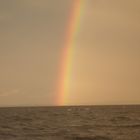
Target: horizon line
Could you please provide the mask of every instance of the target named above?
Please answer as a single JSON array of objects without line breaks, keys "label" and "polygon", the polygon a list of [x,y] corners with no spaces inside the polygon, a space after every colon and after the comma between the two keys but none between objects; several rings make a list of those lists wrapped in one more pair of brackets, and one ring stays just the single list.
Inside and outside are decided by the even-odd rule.
[{"label": "horizon line", "polygon": [[93,106],[102,106],[100,107],[105,106],[140,106],[140,103],[136,104],[86,104],[72,105],[18,105],[4,106],[0,106],[0,108],[36,108],[40,107],[38,108],[43,107],[81,107],[84,106],[82,107],[86,106],[84,107],[88,106],[86,107],[90,106],[88,107]]}]

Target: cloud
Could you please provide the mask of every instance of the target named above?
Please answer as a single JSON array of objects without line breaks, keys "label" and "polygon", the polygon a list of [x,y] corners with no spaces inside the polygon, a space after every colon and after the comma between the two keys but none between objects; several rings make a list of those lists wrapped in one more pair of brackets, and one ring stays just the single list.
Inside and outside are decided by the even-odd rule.
[{"label": "cloud", "polygon": [[2,91],[0,92],[0,96],[7,96],[21,93],[21,90],[19,89],[11,89],[13,90],[8,90]]}]

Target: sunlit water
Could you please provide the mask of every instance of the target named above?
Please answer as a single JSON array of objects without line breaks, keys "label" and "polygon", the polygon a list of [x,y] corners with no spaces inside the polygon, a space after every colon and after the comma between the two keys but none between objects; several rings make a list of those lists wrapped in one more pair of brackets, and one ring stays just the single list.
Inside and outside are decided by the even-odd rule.
[{"label": "sunlit water", "polygon": [[140,140],[140,106],[80,106],[78,107],[36,107],[30,108],[32,107],[20,108],[0,108],[0,140]]}]

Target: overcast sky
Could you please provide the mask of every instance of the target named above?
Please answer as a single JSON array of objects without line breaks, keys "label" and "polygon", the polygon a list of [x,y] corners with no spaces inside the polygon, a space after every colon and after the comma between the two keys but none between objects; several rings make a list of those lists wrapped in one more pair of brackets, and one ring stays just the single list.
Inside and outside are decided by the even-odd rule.
[{"label": "overcast sky", "polygon": [[[85,4],[83,13],[79,27],[79,31],[77,35],[75,46],[75,50],[73,58],[73,72],[71,76],[72,77],[71,92],[69,95],[67,102],[68,105],[89,104],[140,104],[140,0],[85,0]],[[62,54],[64,48],[67,29],[70,18],[69,14],[72,9],[72,5],[77,0],[0,0],[0,106],[37,105],[57,105],[58,89],[60,70]]]}]

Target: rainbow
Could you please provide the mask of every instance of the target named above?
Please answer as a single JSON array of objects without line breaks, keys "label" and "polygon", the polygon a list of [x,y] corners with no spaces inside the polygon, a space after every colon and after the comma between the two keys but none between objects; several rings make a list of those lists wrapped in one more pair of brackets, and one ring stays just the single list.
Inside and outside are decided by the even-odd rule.
[{"label": "rainbow", "polygon": [[83,5],[84,7],[85,0],[73,0],[73,4],[72,11],[70,11],[70,17],[68,22],[68,26],[66,30],[66,38],[64,46],[64,48],[61,60],[61,69],[58,87],[59,88],[58,91],[57,105],[67,105],[68,97],[70,94],[70,84],[72,72],[73,58],[74,51],[76,46],[75,45],[77,35],[79,30],[81,18],[83,10]]}]

